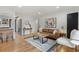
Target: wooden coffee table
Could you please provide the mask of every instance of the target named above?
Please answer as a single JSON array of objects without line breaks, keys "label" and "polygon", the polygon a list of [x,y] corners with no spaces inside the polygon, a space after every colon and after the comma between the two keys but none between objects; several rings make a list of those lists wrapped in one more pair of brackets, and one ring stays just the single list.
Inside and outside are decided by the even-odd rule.
[{"label": "wooden coffee table", "polygon": [[48,38],[45,38],[46,36],[39,33],[35,34],[37,35],[33,35],[33,38],[34,40],[39,39],[42,44],[46,43],[48,40]]}]

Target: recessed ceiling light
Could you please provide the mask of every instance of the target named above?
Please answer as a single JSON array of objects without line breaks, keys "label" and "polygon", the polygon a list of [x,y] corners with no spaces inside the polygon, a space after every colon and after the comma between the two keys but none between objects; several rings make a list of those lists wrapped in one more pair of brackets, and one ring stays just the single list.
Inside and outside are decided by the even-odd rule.
[{"label": "recessed ceiling light", "polygon": [[21,5],[17,6],[20,8],[23,6]]},{"label": "recessed ceiling light", "polygon": [[56,8],[60,8],[58,5]]}]

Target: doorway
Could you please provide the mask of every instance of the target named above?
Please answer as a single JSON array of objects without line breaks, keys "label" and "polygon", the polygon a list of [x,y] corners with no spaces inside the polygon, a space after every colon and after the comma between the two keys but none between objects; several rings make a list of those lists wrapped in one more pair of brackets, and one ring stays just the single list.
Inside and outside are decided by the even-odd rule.
[{"label": "doorway", "polygon": [[70,38],[70,34],[73,29],[77,29],[78,31],[78,12],[75,13],[67,14],[67,37]]},{"label": "doorway", "polygon": [[18,17],[15,19],[15,32],[16,32],[21,35],[22,35],[22,19]]}]

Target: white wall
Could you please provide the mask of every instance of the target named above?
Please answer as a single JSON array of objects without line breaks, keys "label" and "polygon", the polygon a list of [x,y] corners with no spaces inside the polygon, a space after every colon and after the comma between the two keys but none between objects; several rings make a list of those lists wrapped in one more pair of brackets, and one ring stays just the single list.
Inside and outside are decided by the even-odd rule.
[{"label": "white wall", "polygon": [[[29,20],[29,24],[30,23],[32,28],[32,32],[37,32],[37,28],[38,24],[36,23],[38,19],[37,17],[33,16],[22,16],[22,29],[23,29],[25,25],[25,22],[26,24]],[[22,34],[23,34],[23,30],[22,30]]]},{"label": "white wall", "polygon": [[1,15],[0,19],[2,16],[7,18],[9,19],[12,19],[11,24],[11,28],[15,29],[15,12],[11,11],[7,11],[9,10],[5,11],[0,11],[0,17]]},{"label": "white wall", "polygon": [[[44,27],[45,26],[45,22],[47,18],[57,17],[57,28],[59,28],[60,30],[61,26],[65,26],[64,27],[67,31],[67,14],[69,13],[78,12],[79,10],[77,9],[73,9],[75,10],[69,10],[61,11],[60,13],[60,11],[56,13],[53,13],[49,14],[49,12],[46,16],[45,14],[44,16],[39,18],[39,21],[40,27]],[[12,19],[12,25],[11,23],[13,29],[14,28],[15,30],[15,16],[16,16],[20,15],[18,16],[22,17],[22,29],[25,27],[24,26],[24,25],[27,21],[28,20],[32,26],[32,32],[37,32],[38,26],[37,22],[38,24],[38,17],[36,16],[28,16],[24,14],[19,14],[21,13],[18,14],[14,12],[9,10],[10,11],[0,11],[0,15],[5,15],[10,16],[8,17]],[[22,31],[22,35],[23,33],[23,29]]]},{"label": "white wall", "polygon": [[[62,25],[63,26],[64,26],[65,31],[67,31],[67,14],[71,13],[78,12],[78,10],[75,10],[71,11],[64,11],[57,13],[53,13],[55,14],[51,13],[53,14],[43,16],[40,20],[40,26],[43,27],[44,27],[46,19],[49,18],[56,17],[57,19],[57,27],[56,28],[60,29]],[[78,25],[78,27],[79,27],[79,26]]]}]

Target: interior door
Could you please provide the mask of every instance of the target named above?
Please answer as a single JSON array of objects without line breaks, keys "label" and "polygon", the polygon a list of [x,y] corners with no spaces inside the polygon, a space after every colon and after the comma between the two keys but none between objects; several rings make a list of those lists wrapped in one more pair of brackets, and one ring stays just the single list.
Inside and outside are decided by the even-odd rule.
[{"label": "interior door", "polygon": [[67,37],[70,38],[70,34],[73,29],[78,29],[78,13],[70,13],[72,14],[68,14],[67,17]]}]

